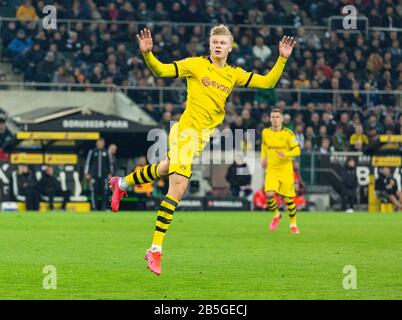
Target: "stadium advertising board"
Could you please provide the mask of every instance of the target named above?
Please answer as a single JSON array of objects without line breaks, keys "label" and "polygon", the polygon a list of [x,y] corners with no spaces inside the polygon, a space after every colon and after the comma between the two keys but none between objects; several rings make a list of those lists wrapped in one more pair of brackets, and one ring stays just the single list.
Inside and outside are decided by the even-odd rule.
[{"label": "stadium advertising board", "polygon": [[[243,211],[250,210],[250,204],[248,200],[236,198],[232,199],[225,199],[214,197],[185,197],[180,203],[177,208],[177,210],[184,211]],[[158,209],[161,199],[151,198],[146,200],[146,210],[154,210]]]},{"label": "stadium advertising board", "polygon": [[386,166],[391,167],[391,171],[393,176],[397,182],[398,188],[400,191],[402,188],[402,178],[401,157],[394,157],[359,155],[350,155],[339,153],[340,154],[326,155],[321,155],[319,165],[321,173],[319,181],[321,185],[331,185],[340,195],[343,185],[341,174],[345,167],[347,158],[353,158],[356,163],[356,174],[360,190],[360,203],[367,203],[369,194],[368,189],[371,175],[377,178],[379,168]]}]

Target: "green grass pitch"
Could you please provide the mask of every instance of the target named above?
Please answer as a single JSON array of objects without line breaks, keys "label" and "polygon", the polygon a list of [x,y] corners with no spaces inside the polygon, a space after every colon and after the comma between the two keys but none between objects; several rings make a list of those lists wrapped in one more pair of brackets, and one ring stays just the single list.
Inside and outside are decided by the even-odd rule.
[{"label": "green grass pitch", "polygon": [[[0,213],[0,299],[277,299],[402,299],[402,214],[336,213],[298,213],[298,222],[301,235],[290,235],[287,216],[282,220],[277,233],[269,232],[267,226],[271,218],[271,214],[258,212],[177,212],[165,240],[162,276],[158,277],[148,271],[144,259],[145,249],[149,247],[154,226],[155,212],[109,213],[72,213],[51,212],[47,213]],[[57,272],[57,289],[43,289],[42,284],[44,276],[43,267],[47,265],[55,265]],[[343,289],[344,265],[354,265],[357,271],[357,289]]]}]

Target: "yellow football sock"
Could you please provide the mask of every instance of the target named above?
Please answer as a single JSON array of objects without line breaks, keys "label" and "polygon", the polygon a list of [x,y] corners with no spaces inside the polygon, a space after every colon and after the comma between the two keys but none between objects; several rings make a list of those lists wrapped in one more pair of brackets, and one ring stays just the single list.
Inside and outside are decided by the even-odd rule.
[{"label": "yellow football sock", "polygon": [[275,218],[278,218],[280,214],[277,204],[274,198],[272,197],[267,197],[267,209],[272,212],[273,212]]},{"label": "yellow football sock", "polygon": [[146,166],[141,169],[131,173],[124,178],[127,186],[130,186],[144,184],[152,182],[160,179],[160,177],[158,173],[158,165],[160,164],[151,164]]},{"label": "yellow football sock", "polygon": [[287,206],[290,220],[290,224],[292,225],[296,225],[296,206],[293,200],[293,198],[286,197],[285,199]]},{"label": "yellow football sock", "polygon": [[155,230],[153,237],[152,245],[162,246],[163,241],[167,231],[173,218],[173,214],[179,202],[180,201],[169,195],[167,195],[163,200],[157,213],[158,213]]}]

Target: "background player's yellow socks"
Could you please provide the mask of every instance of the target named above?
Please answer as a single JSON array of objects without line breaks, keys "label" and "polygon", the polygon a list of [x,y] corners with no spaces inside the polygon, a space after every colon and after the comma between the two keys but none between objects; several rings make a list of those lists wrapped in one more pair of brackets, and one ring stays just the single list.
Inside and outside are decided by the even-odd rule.
[{"label": "background player's yellow socks", "polygon": [[157,213],[158,213],[155,230],[154,232],[152,244],[151,251],[161,251],[162,246],[164,238],[168,229],[173,218],[173,214],[179,202],[180,201],[170,195],[166,195],[166,196],[163,200]]},{"label": "background player's yellow socks", "polygon": [[272,212],[273,212],[275,218],[278,218],[280,214],[277,204],[274,198],[272,197],[267,197],[267,209]]},{"label": "background player's yellow socks", "polygon": [[292,225],[296,225],[296,206],[292,198],[285,198],[285,199],[287,206],[290,220],[290,224]]},{"label": "background player's yellow socks", "polygon": [[126,190],[131,186],[143,184],[148,183],[159,180],[161,178],[158,173],[158,167],[159,163],[157,164],[151,164],[144,167],[136,171],[131,173],[125,177],[122,177],[119,181],[119,185],[120,189],[125,190]]}]

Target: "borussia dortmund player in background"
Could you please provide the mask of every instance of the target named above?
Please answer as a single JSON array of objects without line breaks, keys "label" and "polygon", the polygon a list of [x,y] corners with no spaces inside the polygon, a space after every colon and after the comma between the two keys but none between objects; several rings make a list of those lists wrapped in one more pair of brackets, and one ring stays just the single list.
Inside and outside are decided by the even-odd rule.
[{"label": "borussia dortmund player in background", "polygon": [[144,29],[137,35],[141,52],[148,67],[156,77],[187,77],[187,97],[186,108],[179,121],[171,129],[169,136],[169,152],[166,158],[157,164],[152,164],[140,170],[125,177],[113,177],[109,183],[113,191],[111,207],[114,212],[118,211],[120,201],[129,187],[135,185],[153,181],[169,176],[169,187],[168,192],[161,204],[159,209],[151,248],[146,253],[145,257],[149,269],[158,275],[161,273],[161,260],[162,244],[166,233],[172,220],[174,212],[187,189],[192,172],[191,169],[193,158],[199,156],[212,135],[216,127],[223,121],[225,114],[225,104],[228,97],[234,87],[271,88],[275,86],[296,43],[291,37],[283,37],[279,44],[279,56],[275,65],[267,75],[261,75],[247,72],[240,68],[229,66],[226,62],[229,54],[232,50],[233,37],[228,28],[222,24],[212,29],[210,35],[210,56],[193,57],[167,64],[160,62],[152,53],[153,42],[150,30]]},{"label": "borussia dortmund player in background", "polygon": [[296,206],[293,199],[296,195],[294,187],[294,174],[292,158],[300,155],[301,151],[295,135],[292,131],[282,126],[283,120],[283,116],[281,110],[276,108],[271,111],[270,121],[272,126],[263,130],[262,135],[262,144],[261,148],[262,158],[262,166],[266,168],[265,187],[268,208],[274,215],[272,222],[269,227],[271,231],[275,231],[282,216],[278,209],[277,204],[274,198],[275,194],[283,196],[287,205],[290,221],[290,231],[294,234],[300,234],[296,222]]}]

